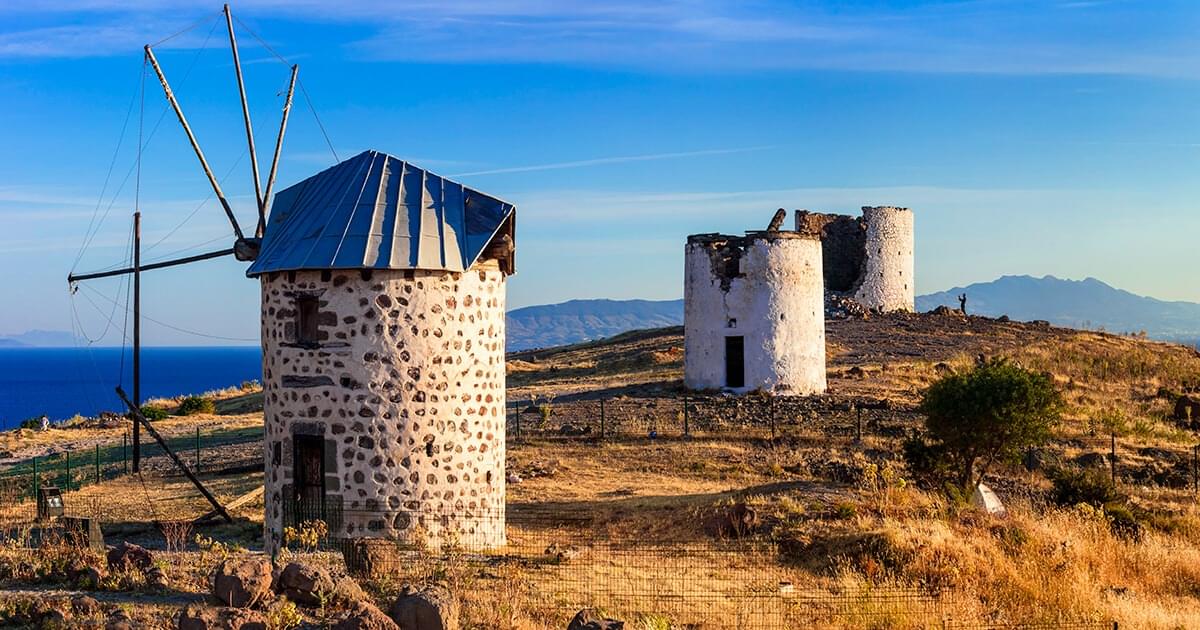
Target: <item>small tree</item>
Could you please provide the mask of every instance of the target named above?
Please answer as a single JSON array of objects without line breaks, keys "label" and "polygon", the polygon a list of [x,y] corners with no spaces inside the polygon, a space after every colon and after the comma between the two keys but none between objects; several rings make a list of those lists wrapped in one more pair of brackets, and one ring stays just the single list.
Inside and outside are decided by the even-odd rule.
[{"label": "small tree", "polygon": [[983,479],[992,465],[998,461],[1017,461],[1025,449],[1045,442],[1059,419],[1064,405],[1063,399],[1048,376],[1027,370],[1000,358],[982,362],[970,371],[946,376],[929,387],[924,394],[920,409],[926,416],[927,435],[933,442],[925,452],[938,458],[958,486],[968,492]]}]

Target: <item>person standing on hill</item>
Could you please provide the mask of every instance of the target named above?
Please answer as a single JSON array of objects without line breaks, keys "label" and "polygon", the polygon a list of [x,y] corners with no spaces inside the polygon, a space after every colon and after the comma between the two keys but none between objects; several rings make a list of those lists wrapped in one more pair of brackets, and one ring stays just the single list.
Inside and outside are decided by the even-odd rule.
[{"label": "person standing on hill", "polygon": [[966,316],[966,309],[967,295],[964,293],[957,297],[960,304],[959,310],[962,314]]}]

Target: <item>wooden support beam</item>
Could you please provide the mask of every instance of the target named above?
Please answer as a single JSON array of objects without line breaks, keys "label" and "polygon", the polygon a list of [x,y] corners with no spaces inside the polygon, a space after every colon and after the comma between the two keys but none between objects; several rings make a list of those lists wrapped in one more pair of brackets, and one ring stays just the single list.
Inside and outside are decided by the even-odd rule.
[{"label": "wooden support beam", "polygon": [[146,56],[156,73],[167,99],[173,108],[210,183],[229,220],[238,239],[243,239],[244,236],[228,201],[225,197],[219,183],[211,169],[185,116],[173,93],[167,80],[150,46],[146,44],[144,48]]},{"label": "wooden support beam", "polygon": [[152,425],[144,416],[140,410],[128,397],[122,388],[119,386],[115,388],[117,394],[129,409],[136,422],[140,423],[190,481],[191,481],[219,515],[227,522],[231,523],[232,519],[222,504],[215,498],[186,465],[169,447],[166,442]]},{"label": "wooden support beam", "polygon": [[[223,250],[206,253],[173,260],[154,263],[140,266],[136,270],[142,272],[176,266],[189,263],[226,256],[233,254],[235,250],[231,248]],[[68,276],[68,283],[134,273],[134,266],[108,271],[76,275],[72,274]]]},{"label": "wooden support beam", "polygon": [[270,203],[270,199],[273,189],[281,153],[282,145],[293,100],[294,90],[296,84],[298,72],[298,65],[293,65],[291,71],[291,77],[284,107],[282,113],[281,123],[276,143],[272,162],[269,173],[263,200],[263,210],[259,216],[259,222],[255,232],[260,239],[265,232],[266,222],[266,204]]}]

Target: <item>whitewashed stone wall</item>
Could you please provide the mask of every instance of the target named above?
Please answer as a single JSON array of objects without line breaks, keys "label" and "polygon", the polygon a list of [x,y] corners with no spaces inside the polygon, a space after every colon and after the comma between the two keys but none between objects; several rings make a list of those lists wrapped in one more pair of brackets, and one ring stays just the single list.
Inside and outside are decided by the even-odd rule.
[{"label": "whitewashed stone wall", "polygon": [[[824,308],[821,241],[815,236],[789,232],[760,232],[741,237],[714,235],[690,236],[685,251],[685,385],[692,389],[726,389],[725,336],[744,336],[745,349],[745,386],[731,391],[742,392],[758,390],[797,395],[817,394],[826,390]],[[736,267],[727,262],[730,257],[738,258]]]},{"label": "whitewashed stone wall", "polygon": [[[505,544],[505,375],[504,356],[505,276],[494,261],[485,261],[464,273],[401,270],[277,272],[261,276],[266,475],[265,520],[267,548],[274,551],[279,543],[286,500],[292,488],[295,435],[321,436],[325,447],[325,491],[328,506],[340,506],[340,517],[331,519],[331,535],[341,538],[382,537],[438,543],[449,540],[480,548]],[[296,296],[319,296],[319,342],[306,346],[296,343]]]},{"label": "whitewashed stone wall", "polygon": [[914,256],[914,220],[912,211],[907,208],[882,206],[878,207],[862,207],[863,219],[866,225],[865,244],[865,257],[861,284],[854,295],[854,299],[867,309],[884,312],[899,311],[913,311],[915,307]]}]

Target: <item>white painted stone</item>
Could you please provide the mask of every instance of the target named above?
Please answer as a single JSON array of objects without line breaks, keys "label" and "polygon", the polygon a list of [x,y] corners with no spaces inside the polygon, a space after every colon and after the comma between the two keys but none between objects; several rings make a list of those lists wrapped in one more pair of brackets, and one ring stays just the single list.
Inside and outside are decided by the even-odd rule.
[{"label": "white painted stone", "polygon": [[[685,385],[692,389],[725,389],[737,392],[760,390],[784,394],[805,395],[823,392],[826,388],[824,309],[821,245],[818,237],[791,232],[758,232],[743,237],[704,235],[690,237],[685,249]],[[745,387],[726,388],[725,336],[744,336],[745,350]],[[724,252],[740,255],[739,274],[728,277],[721,259]]]},{"label": "white painted stone", "polygon": [[1002,517],[1007,516],[1007,511],[999,498],[991,488],[985,484],[981,482],[976,487],[972,495],[971,501],[973,506],[991,515]]},{"label": "white painted stone", "polygon": [[[277,272],[262,275],[266,489],[265,526],[268,551],[277,548],[282,530],[285,488],[293,483],[293,447],[296,434],[320,435],[326,449],[325,486],[328,504],[342,503],[341,523],[330,534],[341,538],[385,537],[439,544],[450,540],[474,548],[505,544],[505,377],[504,354],[505,276],[494,260],[486,260],[465,272],[376,270],[366,277],[358,270]],[[320,341],[313,347],[295,344],[295,295],[320,294]]]},{"label": "white painted stone", "polygon": [[869,310],[884,312],[901,311],[913,311],[915,307],[914,256],[914,223],[912,210],[881,205],[880,207],[862,207],[863,219],[866,225],[865,246],[866,255],[862,275],[862,282],[853,297],[856,301]]}]

